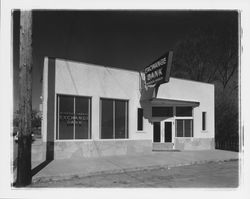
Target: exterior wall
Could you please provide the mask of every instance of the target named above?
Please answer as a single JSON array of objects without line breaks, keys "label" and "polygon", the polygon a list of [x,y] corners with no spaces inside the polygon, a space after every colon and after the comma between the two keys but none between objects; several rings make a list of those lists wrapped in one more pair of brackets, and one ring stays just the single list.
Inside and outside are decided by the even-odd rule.
[{"label": "exterior wall", "polygon": [[42,138],[45,143],[47,139],[47,104],[48,80],[48,58],[45,58],[44,63],[43,73],[43,77],[42,94],[42,113],[41,130]]},{"label": "exterior wall", "polygon": [[[43,112],[42,131],[43,141],[46,142],[47,158],[49,150],[50,157],[58,159],[80,157],[94,157],[110,155],[121,155],[139,153],[148,153],[152,151],[153,133],[153,122],[159,120],[159,118],[152,118],[152,104],[146,100],[152,98],[154,88],[146,88],[142,81],[143,77],[140,73],[132,71],[107,67],[102,67],[90,64],[69,61],[58,59],[50,59],[46,58],[44,63],[43,104]],[[157,98],[192,101],[200,102],[200,106],[193,109],[193,129],[194,138],[175,138],[175,117],[167,119],[173,122],[173,131],[172,136],[175,149],[186,150],[211,149],[214,148],[213,140],[214,136],[214,86],[210,84],[202,83],[174,78],[170,78],[169,84],[162,84],[159,88]],[[56,140],[56,108],[57,104],[56,99],[58,94],[81,96],[91,97],[91,139],[87,140]],[[120,99],[128,101],[128,139],[100,139],[100,98]],[[143,131],[137,131],[137,108],[143,107],[144,112],[143,127]],[[202,123],[201,119],[203,111],[207,112],[207,131],[202,131]],[[50,80],[54,77],[54,82]]]},{"label": "exterior wall", "polygon": [[210,150],[215,149],[214,138],[175,138],[175,148],[179,150]]},{"label": "exterior wall", "polygon": [[[200,102],[200,106],[193,108],[193,119],[194,117],[193,128],[194,138],[214,138],[214,85],[205,83],[195,82],[196,81],[183,80],[175,78],[170,78],[169,83],[161,85],[158,92],[158,98],[177,99]],[[206,125],[207,128],[204,132],[202,129],[202,112],[207,112]],[[181,139],[183,138],[178,138]]]},{"label": "exterior wall", "polygon": [[[56,80],[55,91],[55,95],[58,94],[77,95],[82,96],[90,96],[92,99],[92,113],[91,117],[92,122],[91,126],[92,132],[92,140],[99,140],[100,138],[100,116],[100,98],[123,99],[128,101],[128,111],[129,117],[128,121],[129,125],[129,139],[133,140],[144,139],[152,140],[152,131],[137,132],[137,110],[140,106],[139,77],[139,73],[137,72],[125,70],[106,67],[101,67],[89,64],[73,62],[69,61],[61,60],[56,60],[56,72],[55,76]],[[144,125],[145,129],[150,129],[150,125],[145,121]],[[55,132],[56,130],[56,124],[55,126]],[[56,117],[56,110],[55,115]]]},{"label": "exterior wall", "polygon": [[54,150],[55,152],[55,159],[81,158],[97,157],[123,155],[124,155],[147,154],[152,152],[152,146],[151,148],[152,143],[151,140],[98,140],[94,141],[93,140],[89,141],[75,141],[61,142],[57,142],[56,141]]}]

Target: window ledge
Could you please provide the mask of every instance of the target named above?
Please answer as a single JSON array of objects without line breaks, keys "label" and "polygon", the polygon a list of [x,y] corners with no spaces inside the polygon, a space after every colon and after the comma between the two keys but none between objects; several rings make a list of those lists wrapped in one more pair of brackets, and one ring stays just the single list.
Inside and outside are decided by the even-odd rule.
[{"label": "window ledge", "polygon": [[82,142],[89,141],[87,142],[92,141],[94,140],[92,139],[57,139],[53,141],[56,142]]},{"label": "window ledge", "polygon": [[142,131],[144,130],[140,131],[137,130],[136,133],[146,133],[146,131]]}]

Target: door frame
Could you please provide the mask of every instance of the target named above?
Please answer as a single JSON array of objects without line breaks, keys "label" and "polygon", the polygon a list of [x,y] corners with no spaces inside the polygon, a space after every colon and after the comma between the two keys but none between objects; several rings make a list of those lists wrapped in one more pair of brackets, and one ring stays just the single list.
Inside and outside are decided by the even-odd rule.
[{"label": "door frame", "polygon": [[[174,119],[165,119],[167,120],[157,121],[153,121],[156,122],[160,122],[160,142],[155,142],[154,141],[154,138],[153,140],[154,143],[168,143],[174,143],[175,133]],[[172,138],[171,142],[165,142],[165,122],[170,122],[172,125]],[[153,132],[154,134],[154,130],[153,128]],[[154,137],[154,135],[152,136]]]},{"label": "door frame", "polygon": [[[173,119],[167,119],[162,121],[161,122],[161,143],[173,143],[174,141],[173,142],[174,138],[174,123]],[[171,132],[172,130],[171,135],[172,133],[171,138],[171,142],[165,142],[165,122],[170,122],[171,124],[171,130],[172,128]]]}]

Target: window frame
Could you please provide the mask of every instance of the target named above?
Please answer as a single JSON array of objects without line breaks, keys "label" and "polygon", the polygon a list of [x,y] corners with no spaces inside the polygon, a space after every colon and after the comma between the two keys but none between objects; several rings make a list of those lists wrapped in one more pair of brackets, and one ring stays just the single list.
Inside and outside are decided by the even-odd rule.
[{"label": "window frame", "polygon": [[[175,126],[175,137],[178,138],[192,138],[194,137],[193,126],[194,126],[193,123],[193,118],[184,118],[186,119],[180,118],[176,118],[175,121],[176,125]],[[187,121],[187,120],[191,121],[191,126],[190,124],[191,130],[191,136],[185,136],[185,121]],[[182,137],[177,136],[177,132],[178,134],[177,130],[178,126],[177,123],[178,119],[180,121],[182,121],[183,135]]]},{"label": "window frame", "polygon": [[[175,125],[176,123],[175,128],[175,137],[178,138],[193,138],[194,136],[194,117],[193,119],[194,111],[194,107],[190,106],[192,109],[192,116],[177,116],[176,112],[177,107],[184,107],[182,106],[175,106],[174,109],[174,113]],[[191,136],[189,137],[185,137],[185,120],[191,120]],[[177,134],[177,120],[182,120],[183,130],[183,135],[182,137],[178,137]],[[185,107],[187,107],[186,105]]]},{"label": "window frame", "polygon": [[[58,93],[56,95],[56,113],[55,115],[56,119],[56,132],[54,136],[54,140],[57,142],[70,141],[83,141],[92,140],[92,96],[75,95]],[[88,100],[88,137],[87,139],[83,139],[75,138],[75,123],[74,121],[73,134],[73,139],[60,139],[59,124],[59,119],[60,107],[59,109],[60,103],[60,96],[73,97],[74,105],[74,118],[75,116],[75,100],[77,97],[82,98],[87,98]]]},{"label": "window frame", "polygon": [[[102,140],[124,140],[129,139],[129,116],[128,118],[129,112],[129,100],[127,99],[108,98],[104,97],[100,97],[99,102],[99,108],[100,106],[99,115],[99,139]],[[112,101],[113,111],[112,115],[113,117],[113,128],[112,126],[113,132],[113,138],[102,138],[102,100],[110,100]],[[115,101],[121,101],[125,102],[125,138],[115,138],[115,119],[116,121],[115,114]]]}]

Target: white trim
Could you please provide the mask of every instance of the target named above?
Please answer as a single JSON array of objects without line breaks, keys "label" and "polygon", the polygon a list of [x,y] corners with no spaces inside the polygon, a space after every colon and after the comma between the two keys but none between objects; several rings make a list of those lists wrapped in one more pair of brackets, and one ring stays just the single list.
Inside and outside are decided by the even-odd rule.
[{"label": "white trim", "polygon": [[[176,131],[175,138],[193,138],[194,137],[193,126],[194,119],[190,118],[186,119],[177,118],[175,121],[176,121],[176,126],[175,124],[176,128],[175,126]],[[177,121],[176,120],[182,120],[183,126],[183,136],[182,137],[178,137],[177,134]],[[185,120],[191,120],[190,129],[191,127],[191,136],[189,137],[184,136],[185,134]]]},{"label": "white trim", "polygon": [[90,135],[91,129],[90,124],[91,126],[91,115],[90,111],[91,107],[91,103],[90,105],[91,101],[89,97],[88,100],[88,139],[92,138],[91,137]]},{"label": "white trim", "polygon": [[146,140],[153,141],[150,139],[132,139],[124,138],[121,138],[117,139],[67,139],[59,140],[55,140],[56,143],[63,142],[89,142],[93,141],[93,142],[97,141],[100,142],[105,141],[103,142],[108,141],[142,141]]},{"label": "white trim", "polygon": [[57,131],[56,134],[57,132],[57,138],[54,139],[57,140],[58,139],[59,141],[59,126],[60,128],[59,121],[60,123],[59,116],[60,118],[59,112],[60,98],[57,94],[56,96],[58,100],[57,101],[57,117],[56,115],[57,118],[57,122],[58,120],[57,125],[57,129],[56,127]]},{"label": "white trim", "polygon": [[144,130],[137,130],[136,133],[148,133]]},{"label": "white trim", "polygon": [[99,108],[100,106],[99,113],[99,134],[98,138],[101,139],[102,133],[101,135],[102,131],[102,101],[100,97],[99,97],[98,101],[99,99]]},{"label": "white trim", "polygon": [[75,133],[76,135],[75,130],[76,130],[75,127],[75,114],[76,116],[75,108],[75,104],[76,100],[75,102],[75,97],[73,97],[73,103],[74,101],[73,106],[73,115],[74,113],[73,120],[73,139],[75,139]]},{"label": "white trim", "polygon": [[[133,140],[133,139],[125,138],[120,138],[112,139],[108,138],[110,139],[97,139],[93,141],[117,141],[122,140],[120,141],[125,140]],[[142,140],[140,139],[134,139],[135,140]],[[149,140],[151,140],[150,138]]]},{"label": "white trim", "polygon": [[128,120],[127,122],[128,112],[127,114],[128,110],[128,103],[129,102],[125,101],[125,138],[128,138],[128,124],[127,126]]},{"label": "white trim", "polygon": [[115,139],[115,100],[112,100],[113,108],[113,139]]},{"label": "white trim", "polygon": [[60,140],[56,140],[53,142],[67,142],[70,141],[68,142],[81,141],[95,141],[92,139],[62,139]]}]

